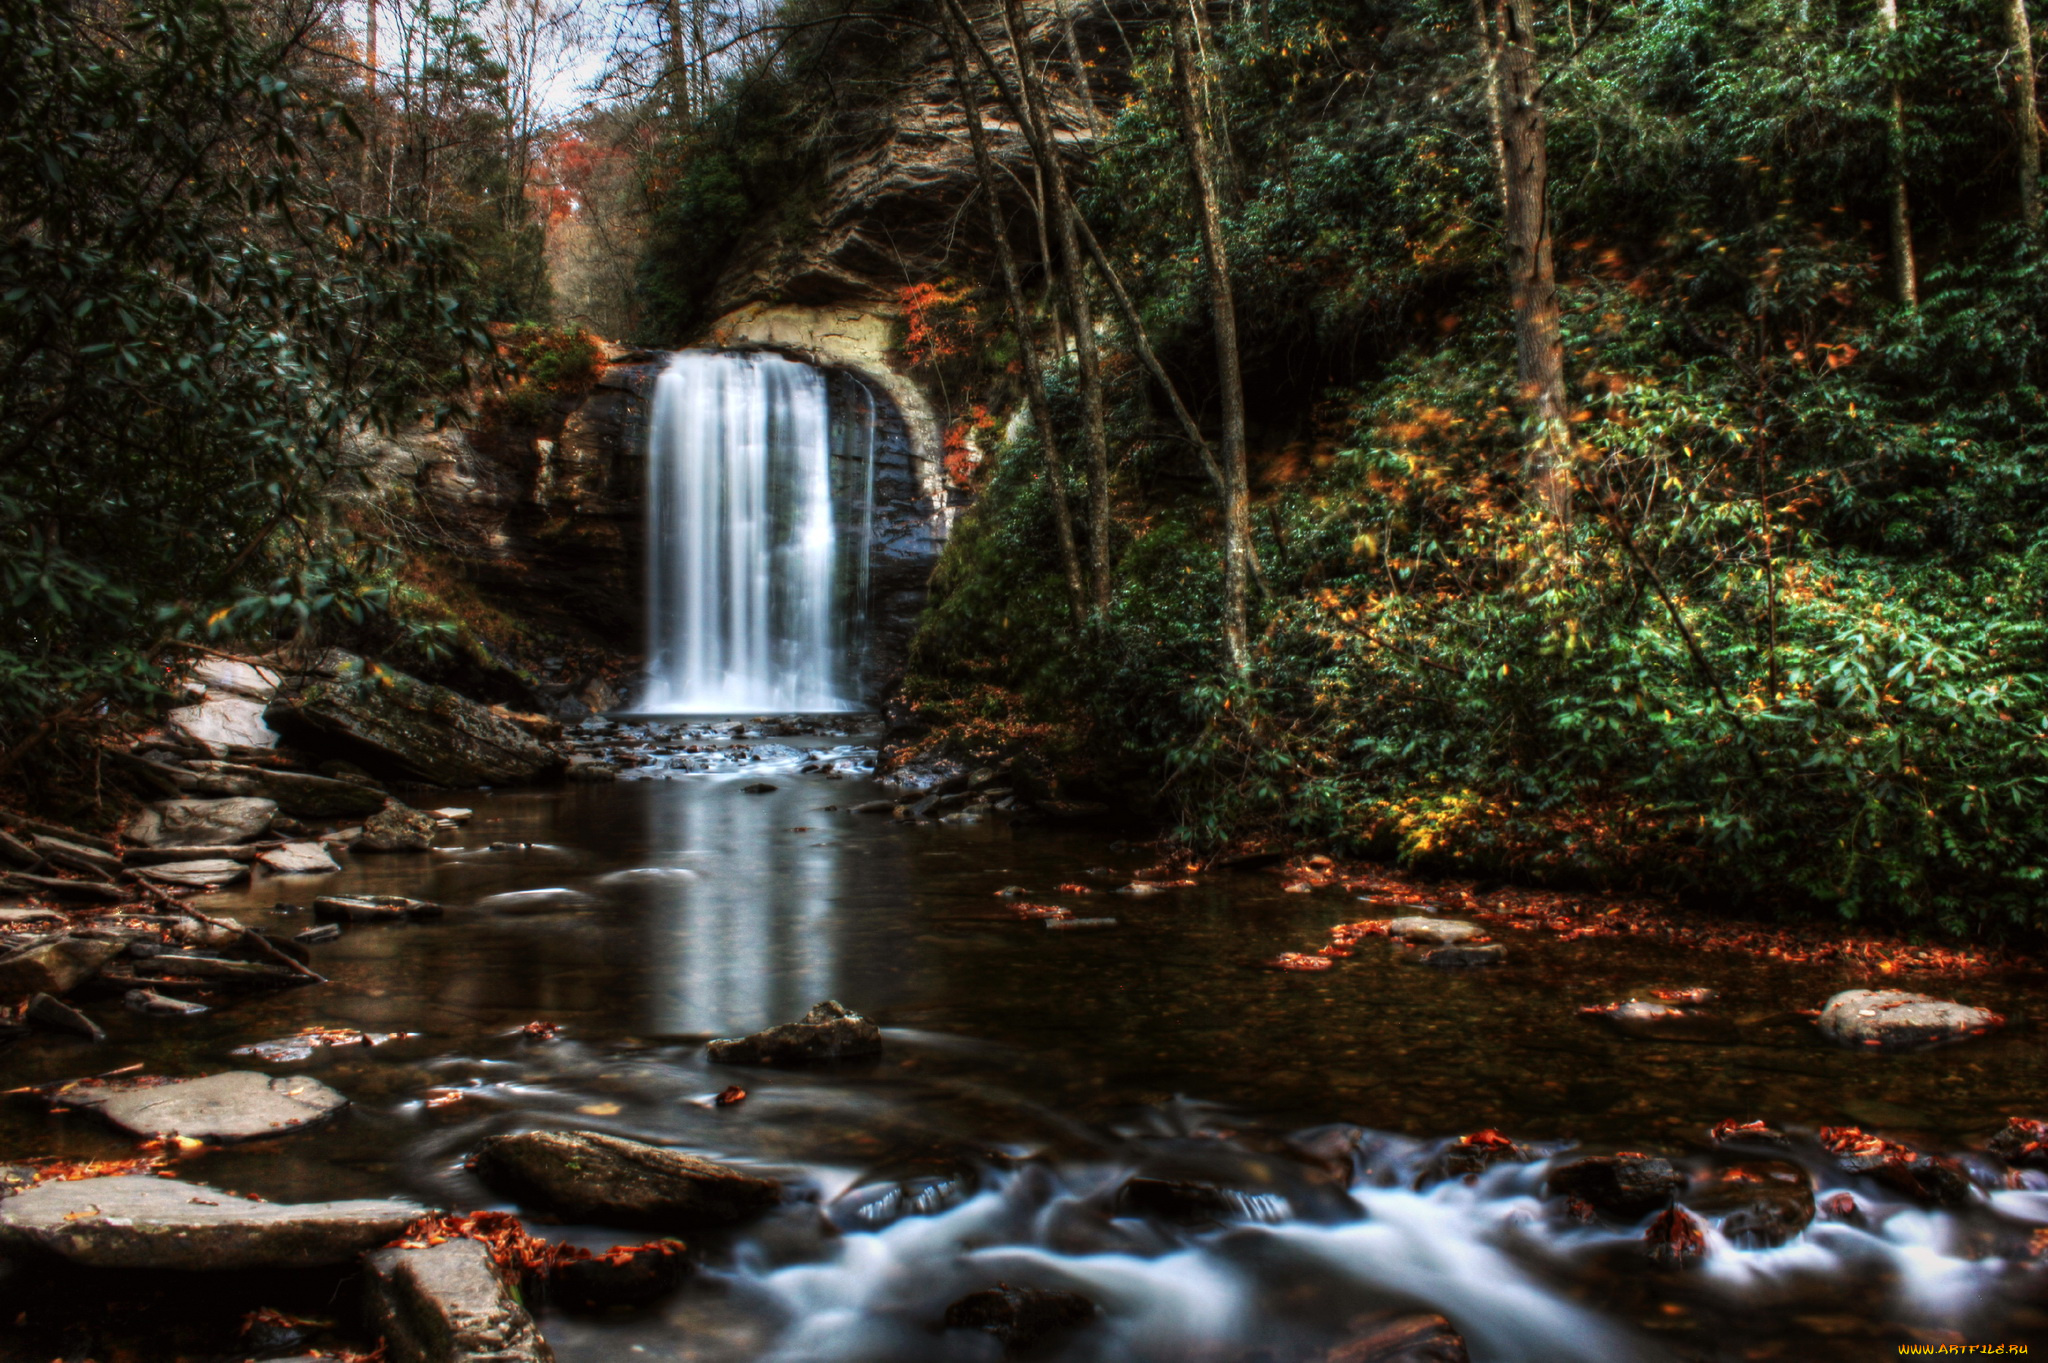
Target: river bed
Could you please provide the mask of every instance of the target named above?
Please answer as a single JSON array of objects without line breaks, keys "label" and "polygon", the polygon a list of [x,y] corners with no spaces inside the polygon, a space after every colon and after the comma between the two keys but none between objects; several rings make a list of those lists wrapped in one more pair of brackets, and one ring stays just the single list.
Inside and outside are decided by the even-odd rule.
[{"label": "river bed", "polygon": [[[461,796],[475,815],[431,854],[354,855],[336,876],[270,877],[202,904],[273,933],[303,930],[315,895],[400,892],[446,903],[440,922],[356,926],[314,956],[331,981],[171,1022],[100,1009],[111,1037],[98,1048],[41,1035],[5,1053],[9,1088],[135,1065],[173,1076],[239,1068],[314,1075],[354,1100],[342,1121],[300,1135],[186,1158],[181,1176],[278,1200],[397,1194],[455,1208],[505,1206],[462,1168],[482,1135],[537,1125],[593,1129],[672,1144],[782,1176],[798,1192],[779,1212],[730,1234],[692,1237],[703,1269],[659,1307],[611,1318],[542,1311],[542,1327],[563,1363],[620,1360],[970,1360],[1001,1356],[990,1337],[937,1327],[948,1300],[997,1282],[1078,1290],[1102,1307],[1100,1319],[1041,1348],[1058,1360],[1319,1359],[1361,1314],[1396,1308],[1443,1312],[1481,1360],[1890,1359],[1907,1343],[2048,1341],[2039,1251],[2048,1193],[2010,1188],[1962,1213],[1921,1210],[1831,1169],[1807,1141],[1790,1156],[1858,1203],[1854,1221],[1823,1218],[1780,1248],[1738,1249],[1710,1230],[1705,1260],[1682,1272],[1653,1267],[1639,1250],[1641,1230],[1569,1223],[1541,1195],[1541,1162],[1415,1189],[1416,1175],[1444,1139],[1490,1127],[1544,1150],[1651,1152],[1706,1167],[1708,1127],[1730,1117],[1802,1132],[1849,1123],[1934,1150],[1968,1151],[2014,1114],[2044,1115],[2037,978],[2016,975],[1931,986],[2009,1016],[2005,1031],[1957,1048],[1895,1056],[1828,1047],[1798,1013],[1869,976],[1611,939],[1572,941],[1491,925],[1513,954],[1504,968],[1445,972],[1378,938],[1312,975],[1261,968],[1372,912],[1342,892],[1287,893],[1273,874],[1217,874],[1147,897],[1114,892],[1157,855],[1086,824],[906,823],[852,809],[884,793],[869,779],[798,770],[844,738],[812,738],[709,773]],[[880,1061],[796,1072],[707,1065],[701,1041],[790,1020],[827,997],[878,1019],[887,1042]],[[1717,1045],[1631,1039],[1578,1017],[1579,1007],[1688,986],[1711,988],[1735,1038]],[[108,1159],[131,1153],[111,1131],[18,1094],[0,1106],[0,1155]],[[1133,1214],[1116,1191],[1132,1172],[1244,1190],[1229,1212],[1205,1220]],[[415,1035],[274,1063],[234,1053],[315,1025]],[[1058,932],[1014,915],[1006,887],[1116,925]],[[587,1227],[544,1228],[597,1249],[635,1236]],[[519,1030],[536,1020],[560,1027],[550,1042]],[[743,1103],[709,1101],[737,1083]]]}]

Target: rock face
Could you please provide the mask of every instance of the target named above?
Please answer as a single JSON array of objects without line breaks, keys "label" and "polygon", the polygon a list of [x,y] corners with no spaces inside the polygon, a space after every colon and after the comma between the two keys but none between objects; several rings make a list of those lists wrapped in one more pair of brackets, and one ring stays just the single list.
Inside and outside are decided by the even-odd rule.
[{"label": "rock face", "polygon": [[366,1200],[303,1204],[257,1202],[201,1185],[151,1176],[125,1175],[43,1184],[0,1201],[0,1254],[48,1254],[94,1268],[197,1270],[312,1267],[342,1263],[393,1238],[422,1213],[421,1207],[398,1201]]},{"label": "rock face", "polygon": [[268,829],[279,808],[272,799],[237,797],[219,799],[182,799],[162,801],[149,806],[132,818],[125,831],[129,840],[151,847],[169,846],[190,847],[236,844],[258,838]]},{"label": "rock face", "polygon": [[449,786],[530,782],[559,772],[563,759],[508,719],[455,693],[339,650],[330,650],[289,675],[266,713],[270,724],[303,745],[395,774]]},{"label": "rock face", "polygon": [[714,1039],[707,1046],[708,1059],[717,1063],[744,1064],[797,1064],[872,1056],[882,1051],[879,1025],[832,999],[813,1006],[800,1021],[781,1025],[741,1039]]},{"label": "rock face", "polygon": [[397,1248],[378,1251],[366,1257],[368,1309],[374,1328],[384,1336],[392,1363],[554,1363],[552,1353],[526,1309],[501,1278],[487,1248],[478,1241],[459,1237],[428,1248]]},{"label": "rock face", "polygon": [[154,1085],[79,1083],[60,1089],[53,1099],[61,1106],[92,1110],[126,1132],[143,1137],[181,1136],[213,1143],[228,1143],[273,1137],[329,1120],[349,1104],[340,1093],[306,1076],[274,1077],[252,1072],[229,1072],[194,1079]]},{"label": "rock face", "polygon": [[1587,1157],[1551,1170],[1548,1177],[1549,1192],[1585,1203],[1602,1217],[1619,1222],[1634,1222],[1671,1204],[1686,1181],[1666,1160],[1631,1154]]},{"label": "rock face", "polygon": [[474,1170],[486,1183],[523,1200],[532,1200],[568,1218],[618,1226],[671,1229],[731,1224],[761,1213],[780,1202],[781,1184],[681,1152],[599,1133],[535,1131],[487,1138],[474,1154]]},{"label": "rock face", "polygon": [[1824,1007],[1817,1024],[1824,1035],[1842,1044],[1888,1048],[1926,1047],[1958,1041],[1985,1034],[2003,1025],[2004,1018],[1987,1010],[1907,992],[1891,990],[1851,990],[1832,996]]},{"label": "rock face", "polygon": [[41,993],[61,996],[90,978],[127,949],[124,942],[66,937],[33,945],[0,958],[0,999],[19,999]]}]

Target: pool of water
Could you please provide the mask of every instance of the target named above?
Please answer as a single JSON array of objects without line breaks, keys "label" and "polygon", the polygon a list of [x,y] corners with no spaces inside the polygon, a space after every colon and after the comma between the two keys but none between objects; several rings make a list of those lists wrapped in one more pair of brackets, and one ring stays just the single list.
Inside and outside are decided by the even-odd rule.
[{"label": "pool of water", "polygon": [[[1635,1249],[1640,1231],[1563,1224],[1540,1197],[1541,1164],[1415,1191],[1414,1174],[1441,1139],[1489,1127],[1547,1149],[1642,1150],[1707,1165],[1706,1128],[1727,1117],[1798,1129],[1852,1123],[1931,1148],[1966,1150],[2013,1114],[2044,1115],[2037,978],[2014,975],[1936,988],[2008,1014],[2005,1031],[1957,1048],[1907,1055],[1856,1054],[1824,1045],[1800,1012],[1869,977],[1609,939],[1568,941],[1494,925],[1512,961],[1485,971],[1437,971],[1380,938],[1319,974],[1264,969],[1279,952],[1313,950],[1334,924],[1381,915],[1343,892],[1287,893],[1272,874],[1219,874],[1143,898],[1113,892],[1158,855],[1075,824],[918,824],[851,811],[884,792],[862,776],[799,771],[823,738],[780,740],[795,750],[671,779],[463,795],[475,816],[430,854],[354,855],[339,875],[264,879],[204,904],[271,932],[302,930],[315,895],[391,891],[442,901],[441,922],[357,926],[314,956],[331,983],[237,1002],[190,1021],[143,1019],[100,1004],[104,1046],[37,1037],[4,1052],[8,1088],[140,1064],[161,1075],[245,1068],[316,1075],[354,1100],[346,1118],[323,1129],[187,1159],[187,1176],[279,1200],[397,1193],[453,1208],[499,1205],[461,1166],[482,1135],[543,1124],[653,1139],[779,1174],[797,1193],[780,1212],[731,1234],[696,1238],[703,1269],[661,1307],[623,1317],[543,1316],[563,1361],[993,1359],[992,1339],[936,1326],[951,1298],[998,1281],[1081,1290],[1104,1314],[1044,1354],[1072,1360],[1317,1359],[1359,1314],[1399,1306],[1449,1315],[1482,1360],[1895,1358],[1899,1343],[2048,1341],[2032,1227],[2048,1221],[2048,1199],[2020,1190],[1959,1214],[1916,1210],[1833,1172],[1805,1150],[1822,1191],[1854,1190],[1865,1225],[1823,1221],[1776,1250],[1738,1250],[1714,1237],[1701,1267],[1659,1271]],[[880,1061],[803,1072],[708,1066],[701,1041],[788,1020],[829,997],[877,1018],[886,1032]],[[1733,1035],[1716,1045],[1630,1039],[1579,1017],[1577,1009],[1680,985],[1712,988]],[[1264,1191],[1217,1225],[1124,1215],[1113,1192],[1134,1169]],[[0,1156],[128,1154],[108,1130],[18,1093],[0,1104]],[[415,1035],[274,1064],[232,1053],[313,1025]],[[1013,914],[1006,886],[1115,926],[1058,932]],[[921,1214],[888,1220],[887,1186],[909,1189]],[[635,1236],[564,1226],[555,1232],[597,1248]],[[720,1108],[709,1097],[736,1082],[749,1097]],[[534,1020],[560,1026],[552,1042],[519,1031]]]}]

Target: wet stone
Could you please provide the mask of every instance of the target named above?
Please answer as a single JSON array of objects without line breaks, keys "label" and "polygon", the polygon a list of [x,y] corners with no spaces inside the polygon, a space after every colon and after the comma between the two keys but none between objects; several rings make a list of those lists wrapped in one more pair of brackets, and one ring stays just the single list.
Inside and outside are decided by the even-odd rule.
[{"label": "wet stone", "polygon": [[247,876],[250,868],[243,862],[222,857],[155,865],[137,868],[136,874],[154,881],[189,887],[200,887],[226,884]]},{"label": "wet stone", "polygon": [[385,1338],[390,1363],[552,1363],[553,1355],[529,1313],[499,1275],[488,1249],[475,1239],[457,1238],[432,1247],[383,1249],[365,1257],[366,1295],[372,1327]]},{"label": "wet stone", "polygon": [[1084,1325],[1096,1315],[1096,1306],[1090,1299],[1077,1293],[1055,1289],[1018,1288],[1002,1285],[965,1295],[948,1306],[943,1320],[947,1329],[973,1329],[987,1332],[1011,1349],[1027,1350],[1054,1332]]},{"label": "wet stone", "polygon": [[364,820],[361,837],[353,844],[358,849],[377,852],[422,851],[431,848],[439,826],[433,816],[392,800],[382,809]]},{"label": "wet stone", "polygon": [[687,1277],[690,1267],[681,1241],[667,1240],[641,1245],[617,1247],[602,1255],[560,1262],[548,1279],[547,1298],[549,1305],[576,1311],[597,1311],[644,1306],[672,1292]]},{"label": "wet stone", "polygon": [[131,820],[126,831],[129,839],[147,846],[205,846],[234,844],[256,839],[267,830],[279,807],[269,799],[239,797],[222,799],[186,799],[163,801],[149,806]]},{"label": "wet stone", "polygon": [[1583,1202],[1606,1220],[1626,1223],[1635,1222],[1670,1205],[1686,1181],[1666,1160],[1633,1154],[1587,1157],[1550,1170],[1547,1181],[1549,1193]]},{"label": "wet stone", "polygon": [[1991,1011],[1919,994],[1893,990],[1852,990],[1834,995],[1823,1008],[1818,1024],[1822,1034],[1842,1044],[1886,1048],[1924,1047],[1950,1043],[1982,1035],[2003,1025],[2004,1019]]},{"label": "wet stone", "polygon": [[95,1043],[105,1041],[105,1034],[100,1026],[82,1013],[48,994],[37,994],[30,999],[24,1016],[32,1026],[45,1030],[78,1036]]},{"label": "wet stone", "polygon": [[1662,1003],[1631,1000],[1627,1002],[1580,1010],[1583,1017],[1604,1022],[1625,1036],[1649,1040],[1711,1044],[1734,1044],[1741,1038],[1734,1023],[1726,1018],[1690,1009],[1678,1008]]},{"label": "wet stone", "polygon": [[935,1215],[959,1205],[974,1195],[979,1184],[971,1169],[942,1169],[892,1174],[885,1171],[862,1180],[833,1199],[826,1209],[826,1215],[835,1226],[848,1231],[876,1231],[906,1217]]},{"label": "wet stone", "polygon": [[363,896],[325,896],[314,899],[312,905],[315,921],[321,923],[360,923],[414,921],[438,918],[443,914],[442,906],[434,902],[395,895],[367,895]]},{"label": "wet stone", "polygon": [[102,968],[125,951],[124,942],[65,937],[21,949],[0,959],[0,999],[24,997],[39,993],[62,995],[99,973]]},{"label": "wet stone", "polygon": [[479,1145],[471,1165],[485,1183],[525,1202],[532,1202],[571,1219],[621,1226],[675,1229],[734,1224],[774,1207],[782,1196],[779,1182],[679,1151],[594,1132],[533,1131],[488,1137]]},{"label": "wet stone", "polygon": [[1394,919],[1388,923],[1387,932],[1389,937],[1417,944],[1441,945],[1467,942],[1484,935],[1484,930],[1476,924],[1463,921],[1410,916]]},{"label": "wet stone", "polygon": [[1453,1178],[1475,1177],[1500,1164],[1531,1162],[1536,1157],[1530,1149],[1491,1129],[1461,1137],[1445,1146],[1427,1161],[1417,1179],[1418,1188]]},{"label": "wet stone", "polygon": [[194,1017],[211,1011],[207,1006],[164,996],[148,989],[132,989],[123,995],[124,1006],[131,1011],[147,1016],[170,1017]]},{"label": "wet stone", "polygon": [[1436,947],[1423,953],[1421,959],[1424,964],[1441,968],[1483,967],[1504,964],[1508,958],[1508,949],[1500,943],[1460,943]]},{"label": "wet stone", "polygon": [[1698,1177],[1680,1197],[1685,1207],[1714,1222],[1723,1236],[1741,1249],[1775,1248],[1798,1236],[1814,1219],[1816,1208],[1811,1178],[1803,1168],[1789,1161],[1767,1160],[1717,1167]]},{"label": "wet stone", "polygon": [[708,1058],[715,1063],[744,1064],[799,1064],[879,1055],[882,1045],[879,1025],[832,999],[813,1006],[799,1022],[784,1024],[744,1038],[712,1040],[707,1047]]},{"label": "wet stone", "polygon": [[306,1076],[273,1077],[245,1070],[162,1084],[75,1083],[58,1090],[52,1099],[60,1106],[92,1110],[117,1127],[141,1137],[181,1136],[213,1143],[228,1143],[278,1136],[331,1119],[348,1105],[347,1099],[321,1082]]},{"label": "wet stone", "polygon": [[423,1212],[417,1205],[382,1199],[287,1205],[254,1201],[197,1184],[151,1176],[124,1175],[82,1180],[47,1182],[0,1201],[0,1253],[51,1255],[94,1268],[193,1270],[305,1267],[338,1264],[391,1239]]},{"label": "wet stone", "polygon": [[338,924],[328,923],[300,931],[292,936],[293,941],[303,946],[309,946],[327,943],[339,940],[342,935],[342,929]]},{"label": "wet stone", "polygon": [[1326,1353],[1321,1363],[1469,1363],[1469,1356],[1462,1337],[1444,1316],[1424,1313],[1412,1314],[1383,1313],[1354,1320],[1349,1327],[1351,1338]]},{"label": "wet stone", "polygon": [[2048,1168],[2048,1123],[2020,1117],[2008,1117],[2006,1125],[1989,1142],[1988,1149],[2009,1165],[2028,1168]]},{"label": "wet stone", "polygon": [[319,842],[295,842],[275,850],[263,853],[257,860],[275,874],[324,874],[338,871],[342,868]]}]

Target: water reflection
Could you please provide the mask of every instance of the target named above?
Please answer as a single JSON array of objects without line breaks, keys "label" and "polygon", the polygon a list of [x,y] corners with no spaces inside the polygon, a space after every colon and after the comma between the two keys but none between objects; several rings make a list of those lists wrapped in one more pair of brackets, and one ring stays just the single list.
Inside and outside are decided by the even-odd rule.
[{"label": "water reflection", "polygon": [[649,1029],[659,1035],[737,1034],[791,1019],[839,990],[839,935],[833,912],[842,876],[840,842],[787,827],[769,827],[760,804],[777,797],[742,795],[733,781],[715,781],[689,791],[691,797],[656,799],[647,803],[649,869],[699,870],[696,877],[635,876],[630,887],[650,900],[643,922],[649,967]]}]

